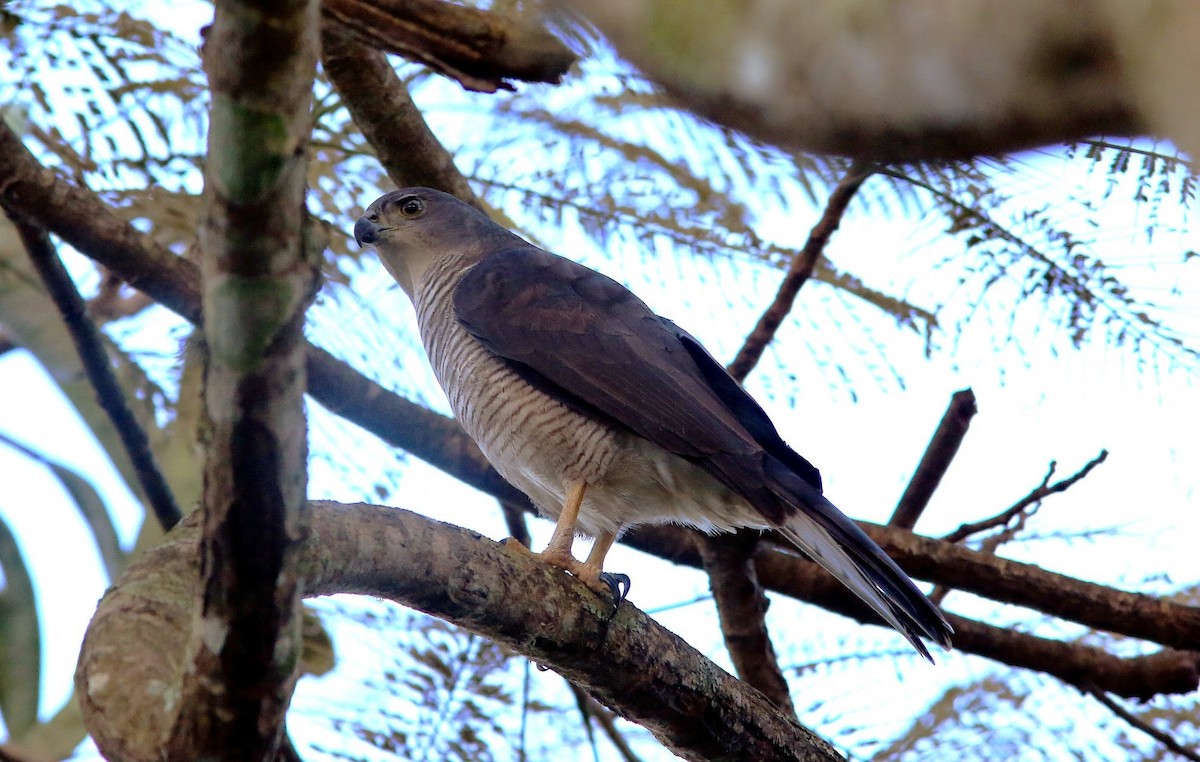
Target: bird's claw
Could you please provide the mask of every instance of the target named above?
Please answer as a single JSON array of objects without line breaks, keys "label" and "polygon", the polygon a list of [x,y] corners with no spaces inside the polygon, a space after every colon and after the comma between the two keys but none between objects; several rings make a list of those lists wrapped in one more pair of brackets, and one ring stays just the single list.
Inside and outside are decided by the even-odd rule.
[{"label": "bird's claw", "polygon": [[631,579],[627,574],[618,573],[602,572],[599,576],[599,580],[603,583],[608,586],[616,604],[619,605],[625,599],[631,587]]},{"label": "bird's claw", "polygon": [[601,572],[599,575],[599,581],[607,586],[613,597],[614,601],[613,609],[609,619],[611,620],[616,614],[621,604],[628,594],[631,587],[631,580],[628,575],[620,573]]}]

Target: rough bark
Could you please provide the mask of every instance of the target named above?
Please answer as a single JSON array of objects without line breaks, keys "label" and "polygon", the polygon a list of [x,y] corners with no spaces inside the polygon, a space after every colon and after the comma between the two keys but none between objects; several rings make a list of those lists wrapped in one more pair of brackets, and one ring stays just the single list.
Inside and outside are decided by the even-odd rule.
[{"label": "rough bark", "polygon": [[[609,621],[610,606],[571,577],[468,531],[400,510],[360,504],[313,503],[310,537],[301,546],[297,564],[309,596],[345,592],[387,598],[442,618],[504,644],[567,677],[612,710],[647,727],[662,742],[685,759],[841,760],[825,742],[777,710],[760,694],[729,675],[628,603]],[[191,606],[199,588],[199,528],[195,517],[185,520],[167,542],[136,562],[104,597],[88,629],[75,679],[87,723],[101,751],[111,758],[134,761],[160,759],[163,736],[171,727],[178,685],[187,663],[181,647],[191,626]]]}]

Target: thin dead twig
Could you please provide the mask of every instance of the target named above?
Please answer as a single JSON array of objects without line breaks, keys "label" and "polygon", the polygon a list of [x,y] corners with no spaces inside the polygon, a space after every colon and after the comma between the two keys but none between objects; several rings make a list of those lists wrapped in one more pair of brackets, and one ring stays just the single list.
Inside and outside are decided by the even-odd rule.
[{"label": "thin dead twig", "polygon": [[1100,703],[1125,722],[1153,738],[1174,754],[1194,762],[1200,762],[1200,754],[1180,744],[1175,738],[1132,713],[1102,691],[1089,689],[1084,692]]},{"label": "thin dead twig", "polygon": [[1052,461],[1041,484],[1011,507],[994,516],[979,522],[964,524],[954,531],[942,538],[946,542],[959,542],[982,531],[999,526],[1005,526],[1014,519],[1024,515],[1027,509],[1036,507],[1045,498],[1052,494],[1063,492],[1087,476],[1094,468],[1107,459],[1108,451],[1103,449],[1099,454],[1071,476],[1050,485],[1050,481],[1057,467],[1057,461]]},{"label": "thin dead twig", "polygon": [[[751,562],[758,539],[756,535],[748,541],[735,537],[713,537],[701,542],[701,551],[714,595],[725,643],[740,677],[761,691],[779,708],[794,715],[795,711],[765,623],[765,596]],[[820,257],[856,191],[873,171],[868,163],[855,162],[832,192],[821,217],[811,231],[804,247],[794,256],[772,303],[763,314],[728,369],[735,379],[742,382],[759,360],[794,304],[799,290],[812,274]]]}]

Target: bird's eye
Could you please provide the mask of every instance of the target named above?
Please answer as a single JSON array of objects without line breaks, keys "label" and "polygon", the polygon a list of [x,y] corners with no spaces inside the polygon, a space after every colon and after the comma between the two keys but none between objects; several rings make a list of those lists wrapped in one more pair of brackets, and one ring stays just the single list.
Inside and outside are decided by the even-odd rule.
[{"label": "bird's eye", "polygon": [[401,201],[400,206],[401,213],[406,217],[415,217],[420,215],[425,210],[425,205],[423,201],[416,197],[409,197]]}]

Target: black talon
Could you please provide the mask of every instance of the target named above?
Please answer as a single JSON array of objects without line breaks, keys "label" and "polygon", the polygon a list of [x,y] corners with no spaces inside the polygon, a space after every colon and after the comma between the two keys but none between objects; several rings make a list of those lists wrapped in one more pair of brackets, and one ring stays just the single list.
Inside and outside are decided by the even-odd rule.
[{"label": "black talon", "polygon": [[625,574],[618,573],[600,572],[599,579],[608,586],[614,599],[614,603],[613,610],[609,617],[610,621],[616,614],[621,604],[628,594],[631,587],[631,580],[629,576]]}]

